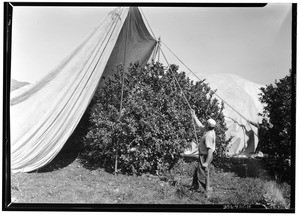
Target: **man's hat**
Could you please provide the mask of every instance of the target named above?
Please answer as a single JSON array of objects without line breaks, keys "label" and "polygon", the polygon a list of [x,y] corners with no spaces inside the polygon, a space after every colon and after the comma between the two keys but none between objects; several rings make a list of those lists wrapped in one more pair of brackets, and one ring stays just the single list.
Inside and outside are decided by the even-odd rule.
[{"label": "man's hat", "polygon": [[210,125],[208,126],[214,128],[216,125],[216,121],[210,118],[210,119],[207,120],[207,124]]}]

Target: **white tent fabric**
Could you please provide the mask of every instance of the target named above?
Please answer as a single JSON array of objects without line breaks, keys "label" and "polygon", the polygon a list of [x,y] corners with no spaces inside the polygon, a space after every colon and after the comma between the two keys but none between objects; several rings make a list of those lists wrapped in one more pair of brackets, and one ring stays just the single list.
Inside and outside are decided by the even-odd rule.
[{"label": "white tent fabric", "polygon": [[[48,75],[36,84],[16,91],[11,94],[10,120],[11,122],[11,172],[28,172],[39,168],[50,162],[59,152],[76,127],[90,102],[97,87],[103,73],[110,73],[114,65],[107,68],[108,62],[112,60],[116,64],[120,63],[120,58],[124,59],[124,53],[120,56],[113,55],[119,50],[119,55],[123,48],[124,44],[118,44],[118,41],[124,41],[124,34],[130,32],[128,39],[137,39],[128,43],[128,51],[134,51],[130,49],[137,48],[139,52],[139,56],[134,59],[144,62],[149,58],[155,46],[156,42],[150,35],[141,19],[141,16],[138,10],[134,8],[117,8],[107,15],[103,21],[83,43],[76,49],[55,69]],[[141,46],[148,48],[142,50],[138,49]],[[135,37],[130,37],[131,34],[135,34]]]},{"label": "white tent fabric", "polygon": [[[216,93],[219,96],[213,96],[221,102],[221,98],[224,102],[224,108],[223,112],[225,119],[226,126],[228,129],[226,132],[226,138],[231,140],[227,148],[227,156],[250,156],[255,152],[258,142],[258,127],[248,122],[248,120],[255,124],[260,123],[261,119],[258,114],[263,112],[263,105],[259,100],[259,96],[261,85],[254,83],[232,74],[213,74],[205,75],[201,75],[198,75],[198,77],[208,83],[212,90],[217,90]],[[186,156],[194,155],[198,154],[195,148],[195,143],[191,143],[192,148],[185,151]]]},{"label": "white tent fabric", "polygon": [[241,78],[239,76],[224,74],[219,74],[217,75],[210,75],[207,77],[207,81],[213,89],[217,89],[218,96],[222,98],[225,102],[225,108],[223,112],[225,118],[225,122],[228,129],[226,133],[227,138],[233,137],[232,138],[227,149],[228,150],[227,154],[230,156],[238,155],[242,154],[248,156],[255,152],[258,142],[258,128],[247,121],[248,120],[254,123],[259,123],[260,120],[258,114],[262,109],[262,104],[258,100],[258,95],[260,86],[256,84]]}]

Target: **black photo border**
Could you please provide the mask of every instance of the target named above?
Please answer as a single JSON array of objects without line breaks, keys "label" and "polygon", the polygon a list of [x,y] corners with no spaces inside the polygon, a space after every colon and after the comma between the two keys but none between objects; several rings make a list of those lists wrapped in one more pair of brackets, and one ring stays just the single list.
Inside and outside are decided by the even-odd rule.
[{"label": "black photo border", "polygon": [[[83,7],[127,6],[150,7],[227,7],[264,7],[267,3],[170,3],[124,2],[98,2],[100,3],[90,2],[4,2],[4,12],[3,43],[3,132],[3,146],[2,195],[2,211],[90,211],[113,212],[222,212],[226,213],[230,212],[249,213],[295,213],[295,170],[296,128],[296,85],[293,84],[292,94],[293,94],[292,108],[293,129],[292,134],[294,142],[292,145],[292,157],[291,168],[292,172],[291,185],[291,208],[285,210],[265,209],[259,206],[252,206],[248,208],[236,205],[163,205],[138,204],[85,204],[36,204],[12,203],[11,198],[11,185],[10,156],[10,92],[11,70],[11,56],[13,8],[20,6],[45,6],[49,7],[54,6]],[[296,43],[297,21],[297,4],[292,2],[292,60],[291,65],[293,81],[296,84]]]}]

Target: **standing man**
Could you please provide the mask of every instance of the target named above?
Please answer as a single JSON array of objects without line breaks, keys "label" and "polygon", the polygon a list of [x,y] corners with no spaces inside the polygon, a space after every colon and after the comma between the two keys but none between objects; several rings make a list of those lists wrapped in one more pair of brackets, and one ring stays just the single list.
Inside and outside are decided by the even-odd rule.
[{"label": "standing man", "polygon": [[216,139],[215,134],[214,127],[215,129],[216,124],[215,120],[211,119],[207,119],[205,126],[200,122],[196,115],[194,110],[191,110],[192,118],[201,129],[204,129],[204,133],[198,144],[199,158],[198,162],[199,162],[195,170],[193,178],[192,187],[195,189],[200,189],[201,185],[205,190],[208,195],[208,192],[212,190],[210,186],[209,171],[209,166],[213,158],[213,153],[215,150],[215,144],[216,146],[215,139]]}]

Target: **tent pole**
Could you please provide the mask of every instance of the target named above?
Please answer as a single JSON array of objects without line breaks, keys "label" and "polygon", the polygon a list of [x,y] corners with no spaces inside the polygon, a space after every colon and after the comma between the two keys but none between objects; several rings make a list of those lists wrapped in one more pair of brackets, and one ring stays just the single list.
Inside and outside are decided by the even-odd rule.
[{"label": "tent pole", "polygon": [[161,42],[161,37],[159,37],[158,40],[158,49],[157,50],[158,54],[157,52],[158,58],[158,62],[160,62],[160,56]]},{"label": "tent pole", "polygon": [[117,168],[118,156],[118,152],[117,151],[118,147],[116,147],[115,161],[115,169],[114,174],[117,175]]},{"label": "tent pole", "polygon": [[[128,17],[129,13],[128,11],[128,14],[125,20],[125,23],[127,20],[127,25],[125,35],[124,52],[123,66],[122,81],[121,95],[120,106],[119,117],[118,121],[120,122],[121,121],[122,111],[123,107],[122,106],[124,90],[124,80],[125,76],[126,62],[126,57],[127,41],[129,21]],[[119,147],[117,142],[116,146],[115,163],[115,170],[114,174],[117,175],[118,169],[118,149]]]},{"label": "tent pole", "polygon": [[152,61],[156,61],[155,60],[158,55],[158,61],[159,63],[159,59],[160,45],[161,47],[160,42],[160,36],[157,41],[157,43],[153,52],[152,57]]}]

